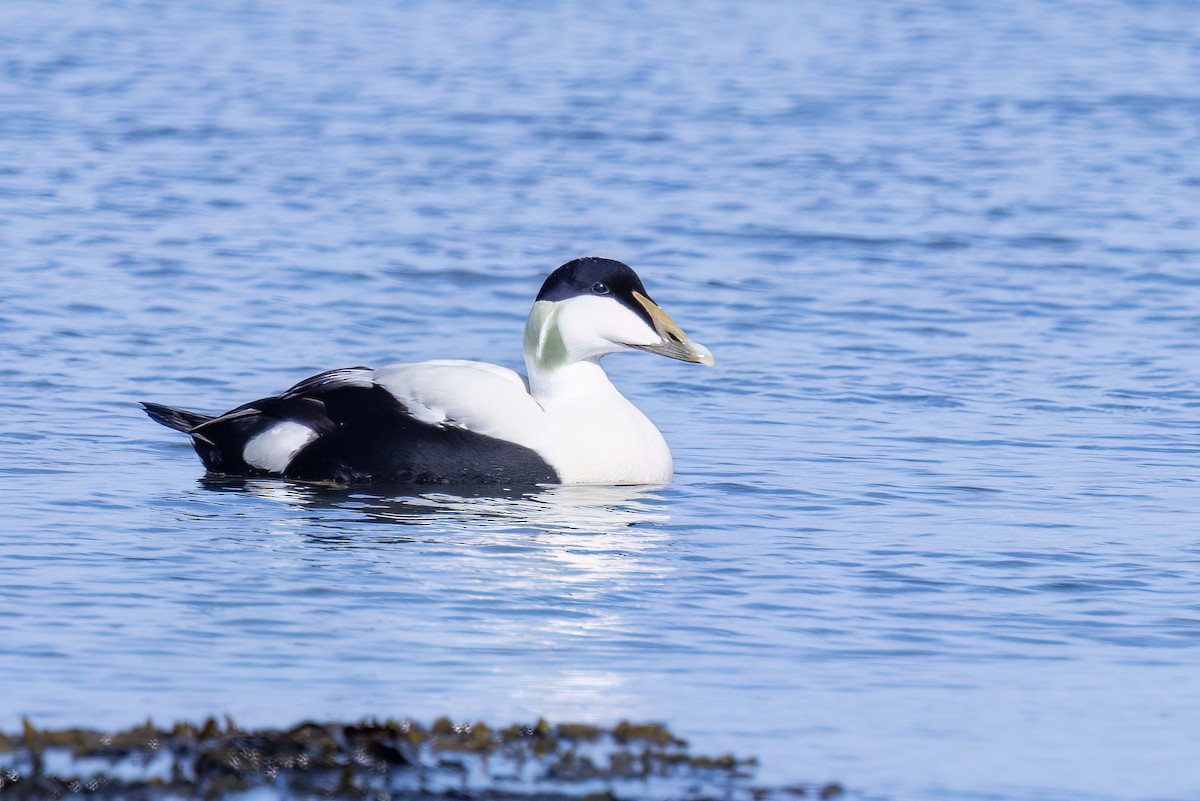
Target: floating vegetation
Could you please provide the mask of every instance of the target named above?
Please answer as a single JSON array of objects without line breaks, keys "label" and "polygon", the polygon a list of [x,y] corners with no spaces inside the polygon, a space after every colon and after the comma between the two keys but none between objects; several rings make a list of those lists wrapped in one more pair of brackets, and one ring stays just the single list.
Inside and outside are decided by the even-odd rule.
[{"label": "floating vegetation", "polygon": [[839,785],[764,788],[753,785],[754,759],[691,755],[685,742],[660,725],[623,722],[610,729],[583,724],[536,724],[493,728],[484,723],[462,724],[443,718],[426,727],[408,720],[363,721],[358,723],[302,723],[290,729],[241,729],[228,718],[221,724],[211,718],[198,727],[184,722],[164,730],[150,723],[113,734],[83,729],[39,730],[27,722],[19,735],[0,734],[0,796],[6,799],[96,799],[100,801],[164,801],[178,799],[238,799],[242,801],[306,801],[317,798],[378,800],[471,799],[503,801],[573,799],[604,801],[611,799],[765,801],[800,798],[829,799],[841,794]]}]

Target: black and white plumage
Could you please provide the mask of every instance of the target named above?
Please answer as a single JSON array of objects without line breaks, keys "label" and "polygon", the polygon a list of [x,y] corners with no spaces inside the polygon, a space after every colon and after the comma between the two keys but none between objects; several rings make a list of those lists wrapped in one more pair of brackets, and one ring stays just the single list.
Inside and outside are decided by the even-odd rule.
[{"label": "black and white plumage", "polygon": [[634,270],[617,261],[591,257],[571,261],[550,274],[540,290],[526,325],[524,351],[528,380],[505,368],[481,362],[452,360],[332,370],[304,380],[280,395],[251,402],[216,417],[150,403],[142,404],[155,421],[189,435],[208,471],[234,475],[270,475],[337,482],[390,481],[421,484],[640,484],[669,482],[673,471],[670,453],[658,429],[611,385],[599,361],[610,352],[644,350],[681,360],[712,365],[712,354],[691,339],[650,299]]}]

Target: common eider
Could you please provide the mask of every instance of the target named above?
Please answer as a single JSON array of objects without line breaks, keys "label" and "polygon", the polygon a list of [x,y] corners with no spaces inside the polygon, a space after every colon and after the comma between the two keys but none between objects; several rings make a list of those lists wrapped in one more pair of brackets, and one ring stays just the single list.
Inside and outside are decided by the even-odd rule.
[{"label": "common eider", "polygon": [[381,481],[419,484],[652,484],[669,482],[673,469],[671,453],[659,430],[609,380],[599,361],[610,353],[641,350],[684,361],[713,365],[711,352],[689,338],[649,296],[637,274],[627,264],[589,256],[569,262],[551,273],[539,291],[525,327],[524,356],[529,378],[494,364],[457,360],[336,369],[306,379],[280,395],[250,402],[216,417],[152,403],[141,404],[154,421],[187,434],[205,467],[212,473],[351,483]]}]

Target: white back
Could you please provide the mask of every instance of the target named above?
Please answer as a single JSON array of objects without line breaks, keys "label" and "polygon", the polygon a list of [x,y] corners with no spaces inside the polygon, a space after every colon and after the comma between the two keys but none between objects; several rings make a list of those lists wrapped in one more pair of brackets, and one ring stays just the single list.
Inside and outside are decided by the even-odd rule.
[{"label": "white back", "polygon": [[441,360],[420,363],[391,365],[375,371],[373,380],[392,394],[407,407],[415,418],[430,424],[455,426],[531,447],[540,441],[542,409],[527,391],[521,377],[512,370],[486,363],[458,360]]}]

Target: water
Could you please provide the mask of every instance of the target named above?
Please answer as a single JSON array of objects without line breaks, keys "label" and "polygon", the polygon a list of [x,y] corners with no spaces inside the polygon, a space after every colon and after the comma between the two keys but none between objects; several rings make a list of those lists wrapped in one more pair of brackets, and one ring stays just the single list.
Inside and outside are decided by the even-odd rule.
[{"label": "water", "polygon": [[[663,719],[701,751],[760,755],[763,782],[840,780],[862,799],[1179,799],[1200,797],[1200,547],[1196,514],[1200,452],[1200,59],[1200,8],[1190,3],[895,3],[413,4],[290,2],[135,3],[0,4],[0,376],[0,444],[5,534],[0,540],[0,725],[117,725],[227,712],[248,725],[377,714],[493,721]],[[618,257],[639,269],[656,299],[718,359],[713,371],[638,354],[608,359],[615,381],[662,427],[676,454],[677,481],[668,488],[557,488],[532,497],[370,496],[270,482],[206,482],[186,442],[141,416],[140,398],[219,411],[329,367],[459,356],[518,366],[522,320],[544,274],[583,253]]]}]

